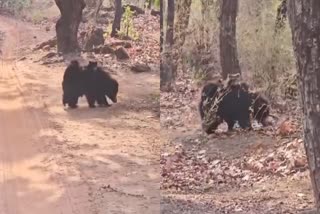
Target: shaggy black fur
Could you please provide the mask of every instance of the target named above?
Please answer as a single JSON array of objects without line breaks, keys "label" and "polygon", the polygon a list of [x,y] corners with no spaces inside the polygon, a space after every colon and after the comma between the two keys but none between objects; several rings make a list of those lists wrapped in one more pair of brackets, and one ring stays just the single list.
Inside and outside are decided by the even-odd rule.
[{"label": "shaggy black fur", "polygon": [[[251,128],[250,116],[250,112],[251,98],[246,84],[242,84],[234,82],[230,82],[223,89],[219,84],[211,83],[204,86],[202,93],[201,100],[199,104],[200,115],[203,122],[205,120],[210,122],[210,125],[206,126],[205,131],[209,134],[213,132],[223,121],[227,122],[228,126],[228,130],[232,130],[236,121],[238,121],[241,128],[245,129],[247,128]],[[205,118],[206,114],[205,112],[208,112],[208,109],[213,108],[211,107],[216,106],[214,113],[209,114],[209,118]],[[209,100],[206,103],[205,100]]]},{"label": "shaggy black fur", "polygon": [[91,62],[91,60],[87,66],[86,66],[84,70],[85,84],[85,93],[88,103],[91,108],[95,107],[95,102],[97,102],[99,106],[109,106],[109,102],[108,104],[106,97],[107,95],[115,104],[117,101],[117,97],[118,89],[119,85],[117,81],[111,77],[109,73],[105,72],[102,68],[97,65],[97,62]]},{"label": "shaggy black fur", "polygon": [[118,89],[119,85],[117,81],[111,77],[109,73],[105,72],[102,68],[97,65],[97,62],[90,61],[88,65],[84,67],[80,66],[78,61],[74,60],[68,66],[65,71],[62,84],[63,92],[63,106],[67,105],[71,108],[77,108],[78,98],[81,96],[85,95],[87,99],[88,104],[91,108],[95,107],[95,103],[97,102],[99,106],[109,106],[106,97],[107,95],[115,104],[117,101],[117,97]]},{"label": "shaggy black fur", "polygon": [[74,60],[69,64],[65,71],[63,78],[62,86],[63,90],[63,106],[67,105],[71,108],[77,108],[78,99],[83,93],[83,84],[82,73],[82,69],[80,66],[78,61]]},{"label": "shaggy black fur", "polygon": [[268,125],[266,119],[269,117],[270,113],[270,105],[268,99],[262,95],[256,92],[252,92],[254,93],[250,93],[250,96],[252,101],[253,119],[257,120],[260,123],[264,126],[266,126]]}]

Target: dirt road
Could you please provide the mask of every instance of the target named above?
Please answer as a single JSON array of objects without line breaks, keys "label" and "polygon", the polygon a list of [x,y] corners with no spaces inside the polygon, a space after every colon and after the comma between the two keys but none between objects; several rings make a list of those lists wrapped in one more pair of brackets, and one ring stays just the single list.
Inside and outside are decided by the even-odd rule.
[{"label": "dirt road", "polygon": [[[65,111],[61,105],[61,81],[64,65],[49,67],[37,65],[32,58],[38,58],[36,54],[30,52],[26,61],[16,61],[22,47],[34,44],[36,40],[34,36],[43,37],[48,36],[38,29],[5,17],[0,17],[0,29],[5,32],[5,39],[1,47],[3,53],[0,71],[0,214],[62,214],[149,213],[159,213],[159,163],[158,159],[159,137],[159,122],[148,103],[143,102],[158,92],[158,74],[140,74],[146,76],[133,78],[133,74],[121,73],[114,75],[120,82],[119,103],[107,109],[90,109],[85,106],[83,99],[80,104],[82,107],[73,111]],[[151,91],[145,90],[146,85]]]}]

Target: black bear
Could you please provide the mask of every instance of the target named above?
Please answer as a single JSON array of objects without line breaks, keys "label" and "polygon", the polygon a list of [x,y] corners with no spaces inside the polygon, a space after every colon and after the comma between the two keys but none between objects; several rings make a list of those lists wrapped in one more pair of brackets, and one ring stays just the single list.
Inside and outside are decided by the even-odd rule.
[{"label": "black bear", "polygon": [[82,69],[78,61],[74,60],[70,62],[70,63],[66,69],[63,78],[62,86],[63,90],[63,106],[67,105],[71,108],[77,108],[78,98],[83,95],[84,92],[82,74]]},{"label": "black bear", "polygon": [[[202,95],[201,100],[199,105],[200,115],[203,122],[203,128],[207,134],[213,133],[220,123],[221,124],[224,120],[228,125],[228,130],[232,130],[236,121],[238,121],[241,128],[251,128],[250,115],[251,98],[249,93],[246,89],[247,85],[231,79],[227,81],[226,85],[222,87],[221,84],[211,83],[207,84],[202,90]],[[204,100],[209,100],[205,103]]]},{"label": "black bear", "polygon": [[267,119],[270,115],[270,105],[268,99],[259,93],[255,92],[251,92],[250,95],[252,103],[252,117],[264,126],[268,126]]},{"label": "black bear", "polygon": [[251,128],[250,115],[251,98],[248,92],[244,89],[242,84],[238,83],[233,83],[228,85],[228,87],[223,89],[221,93],[222,98],[219,105],[217,113],[228,125],[228,130],[232,130],[236,121],[237,121],[242,129]]},{"label": "black bear", "polygon": [[199,108],[200,114],[201,119],[204,119],[205,113],[210,109],[205,109],[211,105],[208,103],[212,103],[217,96],[220,89],[220,84],[218,83],[211,83],[213,82],[206,84],[203,88],[201,92],[201,99],[199,104]]},{"label": "black bear", "polygon": [[256,92],[249,91],[249,86],[247,83],[243,82],[241,82],[240,85],[243,90],[249,93],[250,98],[251,100],[251,104],[250,109],[252,116],[253,119],[260,123],[264,126],[267,126],[268,124],[267,119],[270,115],[270,105],[268,99],[260,93]]},{"label": "black bear", "polygon": [[119,85],[117,81],[111,77],[109,73],[105,72],[102,68],[97,65],[97,62],[90,61],[88,65],[84,68],[85,89],[85,93],[89,106],[89,107],[93,108],[95,107],[95,103],[97,102],[99,106],[109,106],[109,105],[106,98],[107,95],[115,104],[117,101],[117,97],[118,89]]},{"label": "black bear", "polygon": [[213,133],[216,128],[223,122],[223,120],[217,113],[218,110],[219,94],[222,87],[221,81],[217,81],[219,82],[213,82],[206,84],[203,88],[201,92],[201,99],[199,105],[199,111],[202,123],[202,127],[205,131],[208,134]]}]

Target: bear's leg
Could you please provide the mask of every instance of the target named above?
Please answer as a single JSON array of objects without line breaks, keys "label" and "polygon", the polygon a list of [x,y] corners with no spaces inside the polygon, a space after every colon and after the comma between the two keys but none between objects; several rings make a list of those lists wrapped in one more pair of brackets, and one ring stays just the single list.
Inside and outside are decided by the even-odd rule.
[{"label": "bear's leg", "polygon": [[64,107],[66,104],[68,104],[67,99],[65,93],[63,93],[62,102]]},{"label": "bear's leg", "polygon": [[70,108],[77,108],[78,106],[77,107],[78,100],[78,96],[74,96],[70,97],[70,99],[69,103],[68,103]]},{"label": "bear's leg", "polygon": [[95,108],[95,100],[96,102],[95,96],[94,96],[91,94],[87,94],[85,95],[87,100],[87,101],[90,108]]},{"label": "bear's leg", "polygon": [[258,111],[258,112],[255,113],[256,115],[255,119],[264,126],[267,126],[268,124],[266,120],[270,113],[269,109],[267,105],[263,105]]},{"label": "bear's leg", "polygon": [[202,123],[202,127],[203,129],[206,133],[207,134],[211,134],[215,132],[215,131],[218,127],[223,121],[220,117],[218,117],[213,120],[215,121],[211,121],[210,124],[206,125],[207,124]]},{"label": "bear's leg", "polygon": [[231,119],[227,118],[229,119],[225,119],[226,122],[228,126],[228,131],[232,131],[235,124],[235,120]]},{"label": "bear's leg", "polygon": [[100,107],[106,107],[110,106],[107,101],[106,96],[103,94],[101,94],[97,96],[97,102]]},{"label": "bear's leg", "polygon": [[201,120],[205,119],[204,118],[203,102],[201,100],[198,106],[199,111]]},{"label": "bear's leg", "polygon": [[242,118],[239,120],[239,124],[242,129],[251,129],[252,128],[251,125],[250,118]]}]

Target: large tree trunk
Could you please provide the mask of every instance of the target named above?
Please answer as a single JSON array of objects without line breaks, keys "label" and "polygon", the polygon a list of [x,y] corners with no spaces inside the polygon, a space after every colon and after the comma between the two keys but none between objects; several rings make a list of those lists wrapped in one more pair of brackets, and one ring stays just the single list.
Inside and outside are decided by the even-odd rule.
[{"label": "large tree trunk", "polygon": [[160,56],[162,57],[160,69],[160,89],[163,91],[170,91],[172,88],[175,80],[177,67],[175,63],[174,62],[173,57],[174,31],[174,13],[175,9],[174,4],[174,0],[168,0],[167,5],[168,6],[167,11],[167,27],[165,39],[164,44],[164,50],[162,55]]},{"label": "large tree trunk", "polygon": [[289,0],[288,7],[288,12],[290,24],[292,32],[292,38],[296,60],[296,64],[299,80],[299,86],[304,116],[304,140],[306,152],[310,170],[310,174],[318,213],[320,212],[320,59],[320,0]]},{"label": "large tree trunk", "polygon": [[163,38],[164,34],[163,23],[164,25],[163,20],[163,0],[160,0],[160,52],[162,55],[163,49]]},{"label": "large tree trunk", "polygon": [[120,0],[115,0],[115,16],[114,21],[112,27],[111,37],[117,37],[118,35],[118,31],[120,31],[121,22],[122,14],[122,1]]},{"label": "large tree trunk", "polygon": [[236,32],[236,20],[238,9],[238,0],[221,0],[220,17],[220,34],[219,38],[220,42],[220,56],[222,73],[222,77],[225,79],[227,78],[228,74],[232,74],[241,73],[238,57],[237,49]]},{"label": "large tree trunk", "polygon": [[63,54],[77,52],[80,50],[77,38],[78,29],[82,18],[82,12],[85,7],[84,0],[54,0],[59,9],[61,14],[61,16],[56,24],[57,42],[57,46],[58,52]]}]

